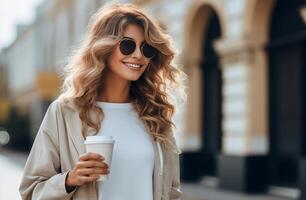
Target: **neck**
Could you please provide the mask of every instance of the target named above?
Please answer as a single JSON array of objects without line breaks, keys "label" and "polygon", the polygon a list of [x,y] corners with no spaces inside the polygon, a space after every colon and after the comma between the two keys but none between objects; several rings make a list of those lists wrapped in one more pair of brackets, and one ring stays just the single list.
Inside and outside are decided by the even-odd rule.
[{"label": "neck", "polygon": [[101,87],[99,91],[98,101],[106,102],[119,103],[126,103],[130,101],[130,88],[131,82],[127,80],[123,80],[121,79],[119,80],[114,78],[110,78],[110,76],[106,76],[109,78],[105,78]]}]

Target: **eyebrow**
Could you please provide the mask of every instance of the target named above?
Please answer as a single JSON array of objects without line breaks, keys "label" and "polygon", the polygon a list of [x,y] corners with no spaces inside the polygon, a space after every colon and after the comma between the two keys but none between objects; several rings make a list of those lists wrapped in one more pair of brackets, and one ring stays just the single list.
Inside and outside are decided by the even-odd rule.
[{"label": "eyebrow", "polygon": [[[125,38],[130,39],[134,41],[135,41],[135,39],[127,36],[122,37]],[[144,42],[147,42],[144,40],[140,42],[142,43],[141,44]]]}]

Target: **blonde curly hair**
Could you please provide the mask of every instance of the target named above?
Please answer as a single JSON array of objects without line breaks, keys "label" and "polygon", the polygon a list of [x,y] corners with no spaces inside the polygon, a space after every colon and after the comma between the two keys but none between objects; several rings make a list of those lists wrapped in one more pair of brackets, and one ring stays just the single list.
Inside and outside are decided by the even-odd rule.
[{"label": "blonde curly hair", "polygon": [[175,52],[171,45],[172,43],[171,37],[162,30],[159,25],[150,18],[139,8],[131,4],[114,4],[103,7],[94,14],[91,19],[87,36],[80,48],[73,53],[68,63],[64,68],[64,81],[61,94],[59,98],[73,102],[79,112],[83,125],[82,135],[85,139],[89,127],[97,133],[101,127],[101,121],[104,117],[103,110],[96,105],[99,89],[103,83],[103,73],[107,60],[122,37],[123,31],[129,24],[135,24],[140,26],[144,31],[145,41],[157,49],[158,53],[150,62],[147,68],[139,79],[131,83],[130,94],[132,104],[148,131],[153,137],[154,140],[159,140],[166,146],[170,145],[180,151],[177,147],[173,135],[173,129],[175,126],[171,119],[175,110],[176,94],[185,95],[184,88],[185,90],[184,80],[186,80],[186,74],[178,68],[172,65]]}]

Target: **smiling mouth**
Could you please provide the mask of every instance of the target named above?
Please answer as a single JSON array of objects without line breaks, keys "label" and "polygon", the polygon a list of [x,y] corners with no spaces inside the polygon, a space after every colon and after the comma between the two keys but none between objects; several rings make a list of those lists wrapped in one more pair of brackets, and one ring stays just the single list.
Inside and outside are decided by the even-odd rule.
[{"label": "smiling mouth", "polygon": [[140,69],[143,65],[131,63],[125,62],[121,62],[124,64],[128,67],[132,69]]}]

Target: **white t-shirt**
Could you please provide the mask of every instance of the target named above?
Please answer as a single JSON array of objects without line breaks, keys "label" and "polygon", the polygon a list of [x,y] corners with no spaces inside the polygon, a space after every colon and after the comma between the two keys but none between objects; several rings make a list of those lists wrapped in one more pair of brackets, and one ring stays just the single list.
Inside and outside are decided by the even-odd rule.
[{"label": "white t-shirt", "polygon": [[102,108],[104,115],[101,128],[98,135],[103,135],[112,136],[115,140],[115,142],[111,165],[110,169],[109,180],[99,182],[99,200],[153,200],[153,184],[154,152],[150,136],[146,131],[142,122],[138,117],[137,113],[133,109],[131,103],[119,103],[97,102],[97,105]]}]

